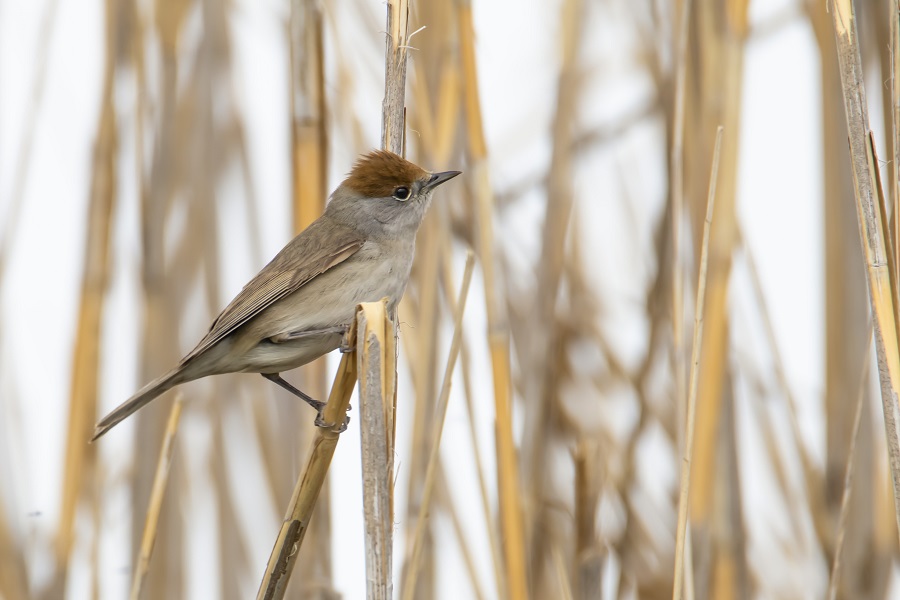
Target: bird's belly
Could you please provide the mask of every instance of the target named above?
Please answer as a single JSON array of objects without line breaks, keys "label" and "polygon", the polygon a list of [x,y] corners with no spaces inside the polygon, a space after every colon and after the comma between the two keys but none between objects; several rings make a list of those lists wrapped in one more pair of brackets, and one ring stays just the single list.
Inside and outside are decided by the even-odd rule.
[{"label": "bird's belly", "polygon": [[266,340],[260,342],[244,354],[242,372],[275,373],[291,370],[306,364],[336,349],[341,345],[342,334],[327,333],[320,336],[308,337],[281,343],[277,343]]},{"label": "bird's belly", "polygon": [[385,297],[389,299],[389,308],[394,309],[405,289],[409,274],[410,261],[348,261],[317,277],[292,294],[278,301],[263,311],[238,331],[237,345],[242,348],[244,366],[241,370],[247,372],[277,372],[292,369],[307,363],[339,347],[343,335],[331,333],[318,336],[307,336],[285,343],[272,343],[269,338],[291,332],[306,332],[349,324],[353,319],[358,303],[378,301]]}]

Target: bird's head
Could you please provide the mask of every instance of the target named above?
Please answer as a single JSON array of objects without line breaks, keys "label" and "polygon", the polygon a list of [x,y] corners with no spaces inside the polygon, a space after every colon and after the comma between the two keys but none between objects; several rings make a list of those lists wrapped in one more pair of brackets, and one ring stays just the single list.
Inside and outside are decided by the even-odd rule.
[{"label": "bird's head", "polygon": [[386,234],[392,236],[415,233],[422,221],[430,203],[433,192],[439,185],[460,174],[460,171],[429,172],[391,152],[376,150],[363,156],[358,160],[347,178],[333,193],[326,212],[336,218],[371,235]]}]

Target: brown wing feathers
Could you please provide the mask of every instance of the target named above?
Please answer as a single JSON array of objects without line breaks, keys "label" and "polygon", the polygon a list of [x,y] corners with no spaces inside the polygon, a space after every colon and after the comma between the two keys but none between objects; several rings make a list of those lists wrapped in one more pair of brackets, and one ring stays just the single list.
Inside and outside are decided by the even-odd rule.
[{"label": "brown wing feathers", "polygon": [[[322,225],[317,221],[298,236],[299,244],[285,248],[255,277],[248,283],[213,323],[210,330],[197,346],[183,360],[183,364],[198,355],[254,317],[277,300],[295,291],[314,278],[347,259],[361,247],[365,239],[357,232],[349,228],[338,228],[332,236],[327,248],[303,242],[312,237],[306,233]],[[281,265],[286,260],[296,261],[296,266],[285,271]]]}]

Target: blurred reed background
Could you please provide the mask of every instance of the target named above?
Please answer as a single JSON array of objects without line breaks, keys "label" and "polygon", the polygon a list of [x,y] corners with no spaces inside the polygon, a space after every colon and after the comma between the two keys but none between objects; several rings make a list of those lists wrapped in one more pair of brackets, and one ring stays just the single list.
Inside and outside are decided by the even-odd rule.
[{"label": "blurred reed background", "polygon": [[[897,535],[870,319],[833,19],[822,0],[740,0],[632,1],[525,3],[470,0],[413,1],[409,16],[406,155],[428,169],[463,169],[464,177],[441,189],[420,234],[412,280],[400,310],[395,507],[395,593],[407,598],[668,598],[673,596],[681,459],[686,437],[697,284],[709,185],[716,182],[696,393],[685,584],[686,598],[820,598],[834,580],[836,598],[879,599],[897,595]],[[385,5],[374,1],[109,0],[86,3],[0,2],[0,114],[0,560],[0,598],[124,598],[131,586],[173,392],[95,445],[86,445],[96,419],[171,365],[198,340],[215,314],[286,241],[315,218],[357,154],[378,146],[383,92]],[[182,386],[184,404],[159,515],[155,552],[146,567],[143,598],[247,598],[255,592],[312,436],[313,412],[259,377],[239,374]],[[340,442],[287,593],[290,598],[357,598],[365,595],[357,421]],[[858,2],[859,43],[889,212],[896,201],[894,71],[897,0]],[[415,589],[404,589],[466,248],[478,256]],[[288,376],[315,397],[325,397],[337,363],[334,356]],[[724,126],[717,171],[711,174],[718,126]]]}]

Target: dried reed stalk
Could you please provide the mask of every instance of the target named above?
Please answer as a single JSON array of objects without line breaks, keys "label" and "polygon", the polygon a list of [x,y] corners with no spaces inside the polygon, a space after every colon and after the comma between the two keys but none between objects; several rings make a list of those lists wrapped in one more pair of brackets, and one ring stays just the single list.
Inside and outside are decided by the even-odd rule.
[{"label": "dried reed stalk", "polygon": [[[418,292],[418,303],[414,312],[416,325],[416,350],[407,352],[410,365],[415,374],[414,385],[416,402],[413,407],[412,440],[409,459],[409,481],[407,490],[405,522],[413,523],[419,512],[422,499],[422,485],[425,477],[432,424],[434,420],[434,401],[437,383],[437,353],[441,315],[439,302],[438,267],[441,239],[446,236],[445,227],[438,218],[438,212],[445,208],[440,201],[430,212],[422,226],[418,238],[416,256],[416,288]],[[433,578],[426,577],[421,579],[415,595],[419,597],[433,593]],[[434,565],[431,560],[433,541],[429,531],[425,556],[425,573],[432,574]],[[406,548],[412,547],[412,528],[406,528]],[[404,565],[404,571],[408,571],[410,567],[407,561]]]},{"label": "dried reed stalk", "polygon": [[[463,335],[460,353],[468,429],[472,446],[474,465],[477,477],[480,495],[481,505],[491,552],[493,572],[497,589],[497,597],[504,598],[505,594],[503,587],[503,564],[497,530],[497,525],[494,518],[488,493],[483,459],[478,437],[472,386],[468,363],[468,347],[466,343],[465,335]],[[442,279],[442,288],[451,313],[456,313],[456,301],[453,297],[451,291],[453,281],[449,249],[443,251],[444,261]]]},{"label": "dried reed stalk", "polygon": [[[682,234],[684,227],[684,166],[683,162],[685,107],[687,67],[687,46],[690,20],[691,0],[681,0],[681,11],[678,17],[672,143],[670,153],[670,195],[672,203],[672,317],[673,339],[673,362],[677,412],[678,420],[676,430],[680,438],[683,434],[686,411],[686,398],[683,321],[684,317],[684,278],[682,256]],[[679,448],[683,449],[684,440],[679,438]]]},{"label": "dried reed stalk", "polygon": [[473,590],[474,600],[486,600],[478,575],[475,559],[458,510],[449,491],[449,486],[443,461],[439,461],[438,472],[438,483],[435,484],[438,490],[436,494],[437,498],[443,501],[440,505],[449,515],[453,528]]},{"label": "dried reed stalk", "polygon": [[895,283],[889,264],[893,259],[889,254],[878,186],[878,166],[869,127],[862,65],[853,5],[851,0],[832,0],[831,11],[839,60],[854,179],[858,219],[867,269],[867,276],[874,326],[888,454],[893,484],[895,517],[900,534],[900,442],[897,431],[898,399],[900,392],[900,349],[898,345],[897,299]]},{"label": "dried reed stalk", "polygon": [[[388,0],[385,43],[384,94],[381,111],[381,147],[402,156],[406,155],[406,69],[409,45],[409,0]],[[382,548],[382,557],[371,557],[367,551],[367,569],[370,565],[370,560],[380,561],[380,565],[390,565],[392,547]],[[432,256],[436,246],[430,236],[424,236],[429,239],[424,249],[427,258]],[[393,519],[393,482],[389,482],[390,515]],[[392,315],[394,323],[394,339],[395,349],[399,333],[397,327],[398,319],[396,315]],[[381,573],[382,584],[387,580],[390,589],[391,572],[389,567],[386,572]],[[415,419],[421,419],[422,403],[416,405]],[[421,304],[427,310],[432,310],[434,302],[427,301]],[[410,498],[412,498],[415,475],[410,480]],[[425,260],[425,264],[431,266],[428,270],[433,271],[434,260]],[[393,376],[394,385],[393,394],[396,398],[396,372]],[[384,596],[387,591],[383,586],[378,591]],[[377,508],[366,505],[366,513]],[[431,323],[423,323],[423,328],[430,329]],[[430,291],[433,286],[427,285],[423,288]],[[395,421],[391,418],[391,427],[395,427]],[[426,382],[420,377],[421,385]],[[396,361],[392,367],[396,370]],[[412,500],[407,504],[415,504]],[[368,588],[374,593],[374,588]]]},{"label": "dried reed stalk", "polygon": [[[678,439],[677,447],[684,452],[687,411],[687,389],[685,380],[684,333],[684,266],[682,256],[682,234],[684,227],[684,167],[683,160],[688,38],[690,28],[691,0],[682,0],[677,26],[677,37],[672,137],[670,172],[670,183],[672,207],[672,307],[673,361],[677,423],[675,429]],[[692,536],[688,533],[685,540],[686,564],[685,583],[689,599],[694,597]]]},{"label": "dried reed stalk", "polygon": [[558,598],[562,600],[573,600],[573,594],[569,580],[567,569],[564,558],[561,551],[555,547],[550,553],[552,558],[553,566],[558,580],[559,594]]},{"label": "dried reed stalk", "polygon": [[387,0],[387,13],[385,59],[385,91],[382,110],[382,147],[400,155],[404,155],[405,123],[405,93],[407,65],[409,0]]},{"label": "dried reed stalk", "polygon": [[76,508],[82,493],[93,488],[86,485],[96,460],[96,448],[88,444],[92,425],[96,418],[99,387],[101,324],[110,266],[109,256],[116,194],[116,170],[117,132],[115,101],[115,53],[116,0],[106,0],[105,62],[101,109],[94,148],[92,177],[88,213],[85,258],[73,359],[72,375],[62,497],[56,543],[57,589],[64,589],[68,559],[74,539]]},{"label": "dried reed stalk", "polygon": [[[440,327],[442,308],[440,301],[442,267],[449,259],[449,225],[452,221],[449,202],[443,199],[431,208],[420,231],[413,271],[414,294],[408,295],[410,305],[416,305],[413,311],[416,327],[403,340],[416,350],[407,353],[413,376],[415,398],[410,453],[405,522],[413,523],[420,512],[433,424],[438,381],[438,350],[441,345]],[[446,52],[454,44],[455,33],[451,27],[439,27],[416,39],[417,59],[411,85],[415,110],[410,113],[410,128],[418,133],[417,150],[427,164],[435,167],[447,164],[454,148],[460,115],[459,69],[455,54]],[[435,564],[434,539],[429,521],[419,565],[420,575],[417,579],[416,597],[435,594]],[[451,1],[422,4],[416,14],[416,23],[448,23],[455,17]],[[412,548],[413,527],[405,529],[405,548]],[[404,581],[410,568],[407,552],[400,581]],[[446,498],[445,504],[452,507],[452,498]],[[407,592],[401,589],[401,596]]]},{"label": "dried reed stalk", "polygon": [[316,0],[291,0],[290,33],[290,54],[292,74],[291,97],[292,106],[293,210],[294,231],[299,233],[323,213],[327,195],[327,152],[328,146],[324,81],[324,60],[322,14],[320,3]]},{"label": "dried reed stalk", "polygon": [[415,44],[416,58],[411,85],[415,110],[410,113],[410,126],[416,130],[418,139],[417,150],[427,157],[428,164],[435,167],[445,165],[454,150],[460,116],[460,105],[461,101],[458,58],[455,52],[447,52],[451,48],[455,48],[456,37],[453,25],[455,14],[452,0],[426,3],[417,7],[413,28],[417,28],[409,37],[417,36]]},{"label": "dried reed stalk", "polygon": [[[550,508],[556,499],[547,485],[551,473],[552,439],[560,430],[559,400],[566,344],[563,320],[558,313],[558,302],[563,285],[570,220],[575,203],[573,137],[577,126],[577,106],[583,90],[579,56],[585,19],[584,3],[579,0],[565,0],[560,7],[560,38],[563,42],[561,60],[556,92],[556,108],[551,127],[553,144],[547,183],[546,211],[541,236],[540,257],[536,266],[537,278],[533,327],[542,343],[532,345],[527,355],[528,362],[536,367],[528,370],[524,393],[526,403],[524,439],[529,441],[522,446],[523,477],[527,482],[526,523],[530,523],[527,553],[533,594],[537,596],[547,595],[556,585],[551,567],[550,550],[559,545]],[[547,360],[548,348],[553,359]]]},{"label": "dried reed stalk", "polygon": [[[836,41],[831,18],[824,5],[808,5],[809,19],[816,37],[820,61],[822,126],[822,185],[824,194],[825,354],[825,434],[826,450],[824,471],[813,471],[807,495],[818,544],[829,555],[833,554],[835,529],[839,513],[853,418],[853,403],[846,400],[855,397],[857,378],[866,344],[866,330],[870,319],[864,259],[855,205],[847,200],[855,195]],[[852,496],[842,563],[844,575],[840,582],[845,598],[855,598],[867,593],[879,598],[877,588],[886,589],[887,577],[877,575],[889,571],[892,558],[877,550],[876,538],[895,528],[892,508],[888,514],[889,522],[882,524],[876,520],[881,515],[862,494]],[[872,489],[883,475],[878,468],[875,444],[878,436],[873,434],[870,419],[863,419],[856,447],[857,464],[854,468],[854,484],[859,489]]]},{"label": "dried reed stalk", "polygon": [[705,305],[710,232],[714,207],[723,129],[720,125],[717,131],[708,195],[701,247],[691,360],[685,442],[681,467],[680,486],[676,539],[673,599],[679,600],[683,599],[684,564],[685,542],[690,496],[691,472],[694,449],[694,437],[699,379],[700,358],[702,347],[703,322]]},{"label": "dried reed stalk", "polygon": [[430,510],[431,500],[434,489],[439,457],[440,443],[448,404],[452,375],[462,342],[462,321],[474,266],[474,255],[470,251],[467,256],[465,268],[454,317],[454,332],[436,408],[436,418],[431,431],[431,446],[428,457],[427,469],[423,486],[423,495],[415,528],[408,567],[403,585],[404,600],[413,600],[415,585],[427,518]]},{"label": "dried reed stalk", "polygon": [[873,331],[870,326],[868,337],[869,341],[860,376],[851,438],[844,478],[844,484],[838,521],[834,552],[832,559],[827,596],[829,600],[836,600],[838,591],[838,577],[845,534],[847,526],[852,488],[854,462],[856,450],[856,446],[863,414],[863,409],[865,402],[865,392],[869,369],[870,350]]},{"label": "dried reed stalk", "polygon": [[32,597],[29,593],[28,581],[24,555],[13,536],[9,526],[2,502],[0,502],[0,596],[9,600],[26,600]]},{"label": "dried reed stalk", "polygon": [[[343,355],[327,402],[322,414],[326,426],[317,428],[306,465],[298,479],[281,528],[266,567],[257,595],[258,600],[279,600],[283,598],[300,548],[309,525],[310,519],[336,447],[345,420],[351,394],[357,378],[356,367],[357,362],[356,349]],[[348,337],[355,347],[356,325],[354,320]]]},{"label": "dried reed stalk", "polygon": [[183,405],[183,396],[178,394],[172,406],[167,423],[153,484],[140,547],[140,551],[130,593],[130,600],[138,600],[141,596],[144,580],[148,570],[156,539],[160,513],[168,479],[174,448],[174,438],[178,427]]},{"label": "dried reed stalk", "polygon": [[575,550],[574,554],[576,574],[575,581],[575,592],[578,598],[585,600],[602,597],[603,567],[604,554],[598,547],[596,527],[596,512],[601,490],[598,465],[599,447],[593,439],[583,439],[578,442],[574,452],[574,496]]},{"label": "dried reed stalk", "polygon": [[527,574],[525,564],[525,537],[519,498],[521,493],[515,443],[512,431],[512,391],[508,324],[503,312],[499,294],[493,234],[493,198],[480,105],[475,55],[471,0],[457,0],[459,37],[463,82],[464,103],[467,120],[467,143],[475,203],[477,235],[477,249],[480,256],[485,288],[485,302],[488,325],[488,342],[492,363],[495,409],[495,426],[500,519],[505,563],[505,588],[511,600],[520,600],[528,597]]},{"label": "dried reed stalk", "polygon": [[[211,447],[207,455],[208,468],[212,480],[210,485],[217,499],[216,522],[219,533],[217,552],[220,580],[221,600],[242,600],[246,597],[243,593],[246,571],[245,565],[249,564],[252,553],[246,531],[234,525],[240,522],[241,515],[230,485],[231,480],[241,478],[240,472],[235,473],[240,462],[228,460],[231,454],[230,445],[235,443],[234,435],[229,435],[227,412],[235,410],[235,406],[220,405],[215,406],[216,415],[209,415],[214,424]],[[238,403],[238,398],[227,394],[233,388],[222,380],[226,378],[213,378],[212,397],[219,401]],[[261,489],[255,496],[264,501],[260,513],[271,515],[279,514],[270,486],[267,490]],[[190,476],[184,479],[186,489],[183,493],[190,496]],[[320,542],[309,533],[310,541],[307,546]],[[313,523],[321,519],[320,513],[314,513]],[[315,585],[321,582],[310,576],[310,584]],[[325,501],[320,493],[319,506]],[[311,596],[308,600],[322,600]],[[250,468],[259,468],[258,464]],[[318,589],[327,589],[320,585]],[[297,559],[302,562],[302,556]]]},{"label": "dried reed stalk", "polygon": [[356,316],[358,341],[357,364],[360,412],[361,456],[363,487],[367,596],[368,600],[391,600],[393,596],[392,565],[393,532],[394,434],[394,382],[396,367],[394,349],[394,326],[387,312],[387,298],[381,301],[361,304]]},{"label": "dried reed stalk", "polygon": [[895,267],[894,276],[894,281],[900,281],[900,0],[890,0],[889,24],[890,32],[890,67],[891,91],[890,95],[891,109],[891,123],[890,127],[892,144],[891,185],[893,204],[893,223],[894,263]]},{"label": "dried reed stalk", "polygon": [[[182,163],[186,161],[186,147],[194,115],[184,113],[198,104],[196,89],[198,79],[207,76],[208,64],[196,70],[184,92],[179,94],[178,75],[183,62],[179,44],[191,4],[178,2],[156,2],[153,11],[153,27],[144,31],[144,38],[158,39],[159,67],[146,77],[158,82],[158,88],[147,81],[141,88],[146,96],[141,101],[146,110],[139,120],[150,118],[154,132],[150,165],[137,164],[140,198],[142,316],[138,379],[146,382],[168,369],[180,356],[177,314],[181,314],[186,301],[178,292],[192,287],[187,283],[199,277],[202,242],[206,228],[195,220],[188,226],[177,250],[169,254],[169,218],[176,207],[177,190],[182,182]],[[171,400],[169,395],[156,401],[159,408],[149,407],[135,416],[136,432],[133,442],[133,467],[130,474],[132,556],[137,557],[149,503],[159,447],[162,443],[166,412],[162,408]],[[166,597],[174,590],[182,589],[186,551],[181,538],[183,527],[182,513],[176,508],[183,483],[179,475],[179,460],[172,464],[171,492],[164,497],[162,511],[166,516],[159,524],[156,546],[159,558],[145,580],[146,595],[151,598]],[[204,9],[213,10],[222,7],[205,5]],[[189,216],[196,216],[196,211],[186,211]]]},{"label": "dried reed stalk", "polygon": [[[323,213],[328,192],[327,187],[328,144],[326,96],[324,82],[324,54],[322,5],[318,0],[292,0],[290,22],[291,100],[293,232],[298,234]],[[335,593],[330,589],[332,576],[330,483],[326,478],[321,492],[315,519],[311,522],[309,534],[310,540],[300,558],[300,580],[306,584],[305,594],[325,598]],[[301,369],[305,389],[316,399],[327,395],[326,361],[318,359]],[[305,418],[299,425],[300,430],[297,434],[303,440],[311,435],[311,423]]]},{"label": "dried reed stalk", "polygon": [[[714,505],[715,476],[715,459],[719,451],[718,434],[721,421],[723,392],[727,378],[730,330],[728,321],[727,298],[731,272],[733,248],[736,240],[736,195],[738,151],[739,147],[744,46],[748,22],[748,0],[738,0],[730,3],[724,15],[715,3],[704,3],[698,6],[703,53],[701,69],[706,69],[702,105],[711,114],[703,118],[703,133],[721,125],[730,132],[721,149],[721,165],[717,179],[717,219],[710,233],[708,284],[703,347],[699,374],[695,447],[696,462],[694,466],[690,515],[698,552],[710,557],[709,565],[714,569],[715,553],[706,536],[714,523],[712,512],[722,505]],[[700,571],[698,589],[707,584],[707,573]]]},{"label": "dried reed stalk", "polygon": [[[798,411],[793,392],[789,384],[784,362],[778,345],[769,307],[764,294],[761,281],[752,250],[741,232],[740,238],[749,273],[756,302],[762,317],[765,335],[774,366],[776,377],[785,397],[793,445],[802,466],[802,488],[809,494],[811,503],[809,508],[813,513],[815,509],[811,497],[819,494],[821,476],[816,469],[803,440],[797,415]],[[788,475],[784,468],[775,466],[775,474],[779,481],[779,485],[785,493],[792,522],[791,526],[797,539],[801,537],[801,516],[800,511],[803,503],[796,493],[792,493]],[[767,426],[763,431],[768,439],[775,430]],[[774,447],[774,434],[771,442]]]}]

